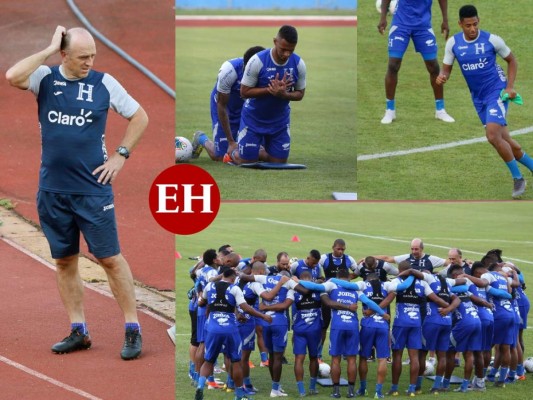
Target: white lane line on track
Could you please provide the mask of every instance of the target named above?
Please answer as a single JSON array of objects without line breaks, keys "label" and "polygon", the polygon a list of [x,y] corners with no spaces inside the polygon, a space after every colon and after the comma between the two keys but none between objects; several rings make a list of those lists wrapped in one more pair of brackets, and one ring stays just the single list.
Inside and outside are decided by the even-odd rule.
[{"label": "white lane line on track", "polygon": [[[255,218],[260,221],[271,223],[291,226],[309,229],[313,230],[333,233],[337,233],[342,235],[359,237],[377,240],[410,244],[411,240],[400,239],[396,239],[388,237],[380,236],[369,235],[343,231],[332,229],[317,227],[309,225],[293,223],[283,221],[261,218]],[[508,260],[521,263],[533,264],[533,261],[524,260],[508,257],[504,257]],[[428,243],[424,242],[425,246],[431,246],[437,248],[448,250],[453,246],[445,246]],[[481,253],[476,251],[473,251],[462,248],[462,252],[465,253],[466,252],[477,255],[485,255],[485,253]]]},{"label": "white lane line on track", "polygon": [[0,361],[10,366],[18,369],[32,376],[50,383],[63,389],[74,393],[84,398],[94,400],[103,400],[98,397],[91,394],[50,377],[16,362],[0,355]]},{"label": "white lane line on track", "polygon": [[[0,239],[17,250],[21,252],[52,270],[56,272],[56,266],[51,263],[45,259],[37,255],[32,253],[23,247],[14,242],[7,238],[1,237]],[[138,312],[139,311],[159,321],[164,323],[170,327],[174,324],[163,317],[149,310],[142,308],[138,308]],[[112,294],[93,285],[84,281],[83,286],[98,293],[109,298],[115,298]]]},{"label": "white lane line on track", "polygon": [[[363,161],[382,158],[387,158],[413,154],[440,150],[484,142],[488,141],[484,135],[483,137],[457,141],[441,144],[417,148],[380,153],[365,155],[361,155],[357,157],[357,161]],[[528,127],[510,132],[510,136],[516,136],[526,134],[533,132],[533,125]]]}]

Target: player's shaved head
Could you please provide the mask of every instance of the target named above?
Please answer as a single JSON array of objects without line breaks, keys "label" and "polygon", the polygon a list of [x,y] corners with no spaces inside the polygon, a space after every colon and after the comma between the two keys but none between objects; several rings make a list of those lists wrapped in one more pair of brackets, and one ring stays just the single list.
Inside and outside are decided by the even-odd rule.
[{"label": "player's shaved head", "polygon": [[230,253],[225,256],[225,265],[229,266],[231,268],[236,268],[238,265],[240,261],[240,258],[238,254],[234,253]]},{"label": "player's shaved head", "polygon": [[79,27],[75,27],[68,30],[62,40],[61,45],[61,50],[66,51],[70,50],[72,46],[81,45],[91,45],[95,47],[94,39],[90,32],[84,28]]},{"label": "player's shaved head", "polygon": [[266,266],[263,262],[257,261],[255,261],[252,265],[252,272],[255,274],[264,274],[266,271]]},{"label": "player's shaved head", "polygon": [[267,252],[263,249],[258,249],[254,252],[253,259],[256,261],[266,262],[267,256]]}]

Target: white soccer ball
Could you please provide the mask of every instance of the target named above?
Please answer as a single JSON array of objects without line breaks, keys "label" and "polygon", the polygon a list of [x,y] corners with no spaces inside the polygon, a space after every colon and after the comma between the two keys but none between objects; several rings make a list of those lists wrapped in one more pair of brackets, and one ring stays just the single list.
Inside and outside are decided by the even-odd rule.
[{"label": "white soccer ball", "polygon": [[427,360],[425,364],[425,367],[424,376],[431,376],[435,375],[435,367],[434,363],[428,360]]},{"label": "white soccer ball", "polygon": [[[398,1],[399,0],[391,0],[390,4],[389,5],[389,9],[388,11],[391,15],[395,13]],[[376,3],[375,3],[378,13],[381,13],[381,10],[382,0],[376,0]]]},{"label": "white soccer ball", "polygon": [[319,364],[319,369],[318,373],[321,378],[326,378],[330,377],[331,369],[330,365],[326,364],[328,363],[322,362],[324,363]]},{"label": "white soccer ball", "polygon": [[532,373],[533,371],[533,357],[528,357],[524,362],[523,364],[526,371],[530,373]]},{"label": "white soccer ball", "polygon": [[187,138],[179,136],[175,136],[175,162],[178,163],[188,162],[192,157],[192,152],[193,148],[191,142]]}]

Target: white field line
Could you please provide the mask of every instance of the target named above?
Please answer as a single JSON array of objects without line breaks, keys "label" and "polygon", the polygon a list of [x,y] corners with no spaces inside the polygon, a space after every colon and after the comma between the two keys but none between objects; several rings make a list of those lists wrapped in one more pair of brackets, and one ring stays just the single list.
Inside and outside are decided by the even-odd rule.
[{"label": "white field line", "polygon": [[[457,141],[441,144],[411,149],[394,151],[367,155],[361,155],[357,157],[357,161],[361,161],[407,155],[440,150],[462,146],[485,142],[487,141],[486,136],[470,139]],[[516,136],[526,134],[533,132],[533,125],[528,127],[510,132],[510,136]]]},{"label": "white field line", "polygon": [[176,15],[175,19],[176,21],[185,20],[196,20],[200,21],[211,20],[215,21],[219,20],[226,21],[269,21],[273,20],[278,21],[292,21],[296,20],[309,21],[357,21],[357,16],[260,16],[246,15],[242,16],[228,15]]},{"label": "white field line", "polygon": [[[401,243],[410,244],[411,240],[399,239],[381,236],[376,236],[343,231],[332,229],[318,227],[309,225],[293,223],[282,221],[261,218],[257,218],[257,220],[270,223],[291,226],[309,229],[319,231],[326,232],[335,233],[347,236],[352,236],[384,241]],[[533,261],[522,260],[517,258],[505,257],[506,259],[520,263],[533,264]],[[448,250],[452,247],[450,246],[445,246],[428,243],[424,242],[425,246],[431,246],[437,248]],[[486,255],[484,253],[468,250],[462,248],[463,253],[467,252],[472,254],[479,255]]]},{"label": "white field line", "polygon": [[94,400],[102,400],[102,399],[84,391],[52,378],[39,372],[25,366],[7,358],[0,355],[0,361],[10,366],[18,369],[32,376],[50,383],[65,390],[72,392],[84,398]]},{"label": "white field line", "polygon": [[[21,252],[52,270],[56,272],[56,266],[51,263],[45,259],[37,255],[32,253],[23,247],[5,237],[1,237],[0,239],[17,250]],[[142,312],[147,315],[155,319],[168,325],[168,326],[172,326],[173,324],[163,317],[149,310],[142,308],[138,308],[138,311]],[[114,296],[110,293],[86,282],[83,282],[84,287],[85,287],[109,298],[114,298]]]}]

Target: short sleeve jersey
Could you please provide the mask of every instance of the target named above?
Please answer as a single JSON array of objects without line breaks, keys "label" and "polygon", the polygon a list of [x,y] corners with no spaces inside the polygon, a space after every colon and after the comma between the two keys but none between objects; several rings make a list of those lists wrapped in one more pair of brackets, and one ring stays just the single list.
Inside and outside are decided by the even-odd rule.
[{"label": "short sleeve jersey", "polygon": [[[489,301],[494,304],[494,320],[503,319],[514,318],[514,309],[512,304],[510,300],[496,297],[489,295]],[[488,272],[482,275],[481,274],[481,279],[484,279],[488,281],[490,286],[496,289],[507,290],[507,279],[501,275],[495,272]]]},{"label": "short sleeve jersey", "polygon": [[340,257],[334,257],[332,253],[324,254],[320,258],[319,264],[322,268],[326,279],[336,277],[336,274],[339,269],[348,269],[352,272],[355,272],[356,268],[356,264],[355,260],[351,256],[344,254]]},{"label": "short sleeve jersey", "polygon": [[106,161],[108,156],[105,144],[105,134],[108,111],[110,107],[125,118],[131,118],[140,106],[113,77],[107,74],[91,70],[86,78],[74,80],[70,80],[64,77],[59,66],[40,66],[30,77],[29,90],[36,95],[38,106],[38,115],[42,140],[42,158],[39,181],[39,188],[44,191],[69,194],[90,195],[108,195],[113,191],[110,184],[103,185],[97,182],[98,177],[91,173]]},{"label": "short sleeve jersey", "polygon": [[402,0],[399,1],[393,17],[391,25],[401,25],[406,27],[424,29],[431,28],[431,24],[432,14],[431,15],[432,0]]},{"label": "short sleeve jersey", "polygon": [[207,300],[210,311],[206,325],[208,331],[216,333],[221,332],[226,332],[230,329],[237,329],[237,322],[235,314],[235,307],[245,302],[242,291],[238,286],[224,281],[217,282],[210,282],[203,293],[203,297]]},{"label": "short sleeve jersey", "polygon": [[397,264],[407,259],[410,263],[412,268],[419,270],[423,270],[426,269],[433,273],[433,269],[444,265],[446,260],[436,256],[425,254],[420,258],[416,258],[411,254],[403,254],[405,255],[395,256],[394,259]]},{"label": "short sleeve jersey", "polygon": [[[284,65],[280,65],[275,62],[271,54],[274,49],[266,49],[252,56],[245,69],[241,84],[250,87],[267,87],[272,79],[278,75],[279,80],[285,76],[293,82],[292,90],[301,90],[305,89],[306,83],[306,70],[305,63],[297,54],[293,53]],[[254,132],[261,134],[271,134],[280,130],[290,124],[290,101],[270,95],[260,97],[247,99],[242,110],[242,123],[246,126],[250,127]]]},{"label": "short sleeve jersey", "polygon": [[488,95],[498,90],[505,88],[507,80],[505,73],[501,67],[497,62],[497,54],[503,58],[507,57],[511,52],[509,48],[499,36],[491,34],[485,31],[479,31],[478,38],[472,41],[466,41],[462,32],[456,34],[447,41],[445,48],[444,64],[452,65],[455,59],[456,59],[470,91],[473,99],[478,99],[482,100]]},{"label": "short sleeve jersey", "polygon": [[[356,312],[345,310],[340,310],[332,309],[331,329],[346,330],[351,330],[358,329],[358,317]],[[339,287],[334,283],[328,280],[324,285],[329,296],[332,300],[347,305],[357,303],[360,291]],[[325,292],[321,295],[327,295]]]},{"label": "short sleeve jersey", "polygon": [[292,322],[293,324],[292,329],[296,332],[306,332],[321,329],[322,325],[320,293],[313,291],[307,295],[304,295],[297,292],[294,293],[294,302],[292,306]]},{"label": "short sleeve jersey", "polygon": [[313,282],[314,281],[315,281],[321,276],[319,264],[315,265],[317,266],[309,267],[305,262],[305,260],[301,259],[291,265],[291,274],[299,278],[301,273],[305,271],[309,271],[311,274]]},{"label": "short sleeve jersey", "polygon": [[240,85],[244,70],[244,62],[242,57],[225,61],[220,68],[215,85],[211,93],[210,107],[212,122],[213,126],[219,122],[217,108],[217,91],[229,95],[229,101],[227,107],[227,109],[230,125],[233,131],[234,126],[237,131],[240,123],[241,112],[244,102],[240,95]]}]

